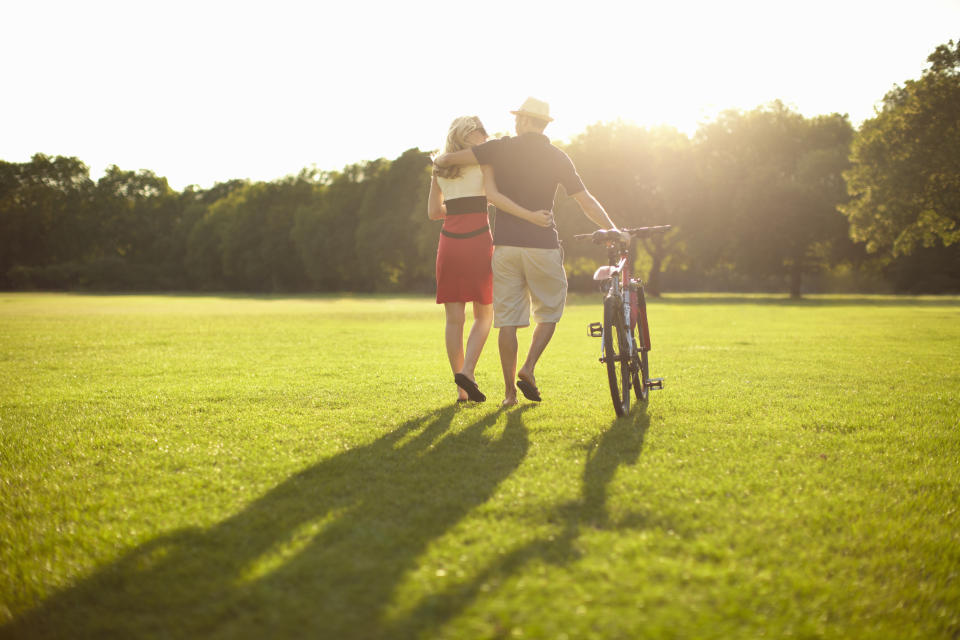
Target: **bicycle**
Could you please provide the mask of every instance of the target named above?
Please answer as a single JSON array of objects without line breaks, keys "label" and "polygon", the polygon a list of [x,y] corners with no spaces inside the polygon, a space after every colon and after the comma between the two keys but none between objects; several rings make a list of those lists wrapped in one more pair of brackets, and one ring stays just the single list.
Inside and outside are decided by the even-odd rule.
[{"label": "bicycle", "polygon": [[[602,338],[601,362],[606,364],[610,391],[616,415],[623,416],[629,412],[631,386],[638,401],[647,402],[650,391],[663,389],[663,378],[649,378],[649,353],[651,346],[643,280],[631,278],[632,260],[631,243],[624,242],[620,233],[613,230],[599,230],[589,234],[575,235],[577,239],[590,239],[596,244],[605,244],[608,255],[608,265],[599,267],[592,278],[601,283],[601,289],[604,293],[603,323],[595,322],[589,324],[589,335]],[[634,237],[647,237],[671,230],[670,224],[659,226],[623,229]]]}]

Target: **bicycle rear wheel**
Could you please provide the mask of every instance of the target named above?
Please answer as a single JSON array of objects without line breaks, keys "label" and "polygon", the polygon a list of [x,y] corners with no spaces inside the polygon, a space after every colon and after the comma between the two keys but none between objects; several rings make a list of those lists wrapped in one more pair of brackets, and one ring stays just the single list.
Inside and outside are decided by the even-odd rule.
[{"label": "bicycle rear wheel", "polygon": [[631,371],[628,336],[623,315],[623,304],[621,300],[612,296],[607,296],[604,301],[604,328],[603,337],[604,359],[607,369],[610,391],[616,415],[622,416],[629,412],[630,402]]}]

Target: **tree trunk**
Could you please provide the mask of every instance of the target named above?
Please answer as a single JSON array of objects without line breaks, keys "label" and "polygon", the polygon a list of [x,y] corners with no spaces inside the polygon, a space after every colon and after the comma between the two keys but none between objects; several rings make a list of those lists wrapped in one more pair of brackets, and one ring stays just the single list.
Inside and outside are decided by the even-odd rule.
[{"label": "tree trunk", "polygon": [[802,270],[802,266],[798,260],[791,266],[790,273],[790,295],[791,299],[801,299]]},{"label": "tree trunk", "polygon": [[658,236],[645,242],[645,246],[652,260],[652,264],[645,288],[646,294],[652,297],[660,297],[661,293],[660,284],[660,275],[665,251],[664,253],[662,238]]}]

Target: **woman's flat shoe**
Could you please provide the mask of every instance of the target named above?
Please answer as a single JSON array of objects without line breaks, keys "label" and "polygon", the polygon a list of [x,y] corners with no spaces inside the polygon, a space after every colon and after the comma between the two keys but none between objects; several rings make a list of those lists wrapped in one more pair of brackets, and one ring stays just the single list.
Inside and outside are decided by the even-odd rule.
[{"label": "woman's flat shoe", "polygon": [[486,400],[486,396],[479,389],[476,383],[461,373],[457,373],[454,378],[457,385],[467,393],[469,397],[469,399],[475,402],[483,402]]}]

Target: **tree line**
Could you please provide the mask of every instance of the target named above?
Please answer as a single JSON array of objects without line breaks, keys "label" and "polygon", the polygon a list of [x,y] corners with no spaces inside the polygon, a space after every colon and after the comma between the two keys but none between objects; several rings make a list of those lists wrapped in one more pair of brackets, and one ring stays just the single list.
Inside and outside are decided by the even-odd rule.
[{"label": "tree line", "polygon": [[[653,291],[788,291],[796,297],[805,291],[887,291],[929,293],[960,292],[960,47],[953,41],[934,50],[921,77],[890,90],[874,117],[855,130],[845,115],[833,114],[806,118],[777,101],[750,111],[731,110],[700,126],[692,138],[672,128],[644,128],[620,122],[595,124],[564,146],[589,187],[619,226],[673,225],[669,235],[642,242],[637,263]],[[396,159],[361,162],[330,173],[311,169],[273,182],[228,181],[203,190],[193,185],[178,193],[150,170],[128,171],[112,166],[95,182],[80,159],[39,154],[23,164],[0,161],[0,289],[172,290],[267,292],[431,292],[434,287],[434,263],[439,226],[425,216],[431,161],[429,153],[411,148]],[[601,256],[595,246],[572,238],[593,228],[562,192],[555,209],[572,289],[585,289]]]}]

